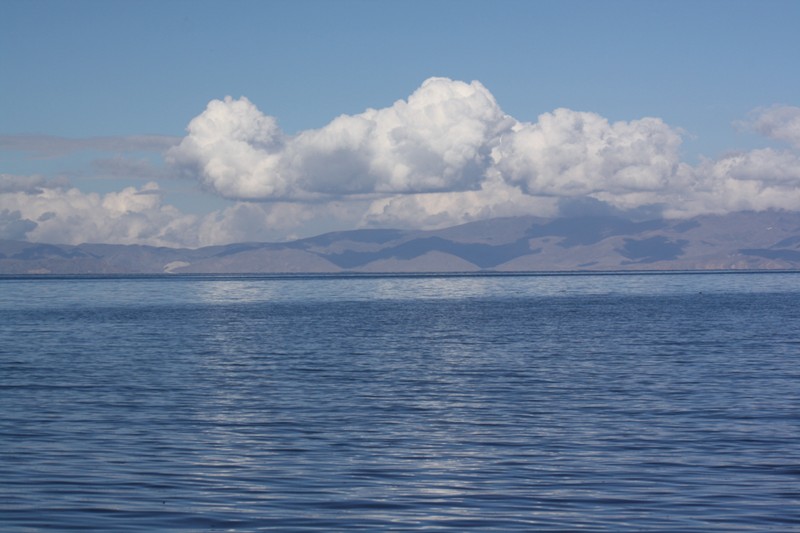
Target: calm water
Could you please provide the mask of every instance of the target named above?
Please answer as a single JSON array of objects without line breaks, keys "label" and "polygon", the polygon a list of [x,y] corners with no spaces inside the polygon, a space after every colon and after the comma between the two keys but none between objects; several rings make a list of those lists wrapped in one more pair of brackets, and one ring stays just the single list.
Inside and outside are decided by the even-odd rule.
[{"label": "calm water", "polygon": [[1,279],[0,284],[0,527],[19,531],[49,529],[153,531],[159,529],[321,531],[359,530],[692,531],[800,531],[800,274],[285,278]]}]

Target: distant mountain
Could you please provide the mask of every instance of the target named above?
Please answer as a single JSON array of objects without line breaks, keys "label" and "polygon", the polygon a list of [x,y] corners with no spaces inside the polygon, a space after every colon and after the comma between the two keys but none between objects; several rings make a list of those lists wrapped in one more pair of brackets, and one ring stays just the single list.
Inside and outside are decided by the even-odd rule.
[{"label": "distant mountain", "polygon": [[76,246],[0,240],[0,274],[253,273],[420,272],[630,270],[800,269],[800,212],[768,211],[699,216],[685,220],[657,220],[637,221],[611,216],[595,216],[549,219],[526,217],[491,219],[433,231],[413,231],[385,229],[344,231],[283,243],[242,243],[193,249],[176,249],[135,245],[84,244]]}]

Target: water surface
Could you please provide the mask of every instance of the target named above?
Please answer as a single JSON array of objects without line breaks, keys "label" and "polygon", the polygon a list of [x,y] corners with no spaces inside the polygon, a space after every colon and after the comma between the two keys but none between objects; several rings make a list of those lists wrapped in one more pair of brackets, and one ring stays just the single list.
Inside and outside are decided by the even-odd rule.
[{"label": "water surface", "polygon": [[800,531],[800,274],[779,274],[719,274],[373,277],[194,277],[2,279],[0,287],[0,523],[17,530],[53,529],[150,531],[155,529],[320,531],[343,530],[544,530]]}]

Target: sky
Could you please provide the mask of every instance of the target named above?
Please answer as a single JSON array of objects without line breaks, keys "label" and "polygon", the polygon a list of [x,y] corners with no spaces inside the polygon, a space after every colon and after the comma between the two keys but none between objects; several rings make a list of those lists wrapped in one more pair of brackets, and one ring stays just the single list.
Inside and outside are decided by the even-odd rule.
[{"label": "sky", "polygon": [[209,1],[195,0],[5,0],[0,3],[0,239],[73,244],[92,242],[191,247],[246,241],[281,241],[341,230],[378,227],[432,229],[500,216],[614,213],[634,217],[680,217],[745,210],[800,209],[800,2],[792,0],[601,1],[375,0]]}]

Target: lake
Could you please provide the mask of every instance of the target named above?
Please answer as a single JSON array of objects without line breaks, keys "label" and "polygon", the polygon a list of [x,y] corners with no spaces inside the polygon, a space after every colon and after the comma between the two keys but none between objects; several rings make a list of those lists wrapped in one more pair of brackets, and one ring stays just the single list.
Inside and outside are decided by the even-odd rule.
[{"label": "lake", "polygon": [[432,530],[525,531],[800,531],[800,273],[665,273],[604,275],[341,276],[207,276],[0,278],[0,525],[11,530],[392,531]]}]

